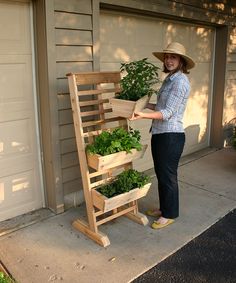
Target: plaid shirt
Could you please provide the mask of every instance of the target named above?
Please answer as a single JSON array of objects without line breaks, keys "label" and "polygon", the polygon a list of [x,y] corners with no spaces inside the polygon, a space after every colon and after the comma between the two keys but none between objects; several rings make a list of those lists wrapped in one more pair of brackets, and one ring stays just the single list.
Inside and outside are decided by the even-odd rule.
[{"label": "plaid shirt", "polygon": [[186,75],[180,71],[175,73],[169,77],[166,77],[159,91],[157,99],[157,103],[155,107],[155,111],[160,111],[163,116],[163,120],[159,120],[155,119],[152,122],[152,134],[156,134],[170,132],[184,132],[183,125],[182,121],[187,102],[190,92],[190,84],[188,79]]}]

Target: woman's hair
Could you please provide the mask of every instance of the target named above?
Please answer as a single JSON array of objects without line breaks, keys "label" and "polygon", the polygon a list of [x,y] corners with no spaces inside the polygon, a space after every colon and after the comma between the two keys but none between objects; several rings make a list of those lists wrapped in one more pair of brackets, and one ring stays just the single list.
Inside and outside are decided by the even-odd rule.
[{"label": "woman's hair", "polygon": [[[187,64],[185,60],[181,55],[180,57],[180,61],[179,65],[175,71],[176,72],[181,71],[186,74],[187,74],[191,73],[187,70]],[[163,64],[163,71],[164,73],[168,73],[170,72],[166,67],[164,63]]]}]

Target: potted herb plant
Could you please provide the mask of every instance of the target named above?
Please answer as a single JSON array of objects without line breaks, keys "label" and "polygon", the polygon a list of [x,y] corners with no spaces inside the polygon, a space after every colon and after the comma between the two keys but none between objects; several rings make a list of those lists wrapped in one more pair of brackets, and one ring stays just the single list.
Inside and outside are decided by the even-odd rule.
[{"label": "potted herb plant", "polygon": [[147,193],[151,185],[150,181],[150,177],[138,171],[133,169],[128,170],[124,171],[117,176],[114,180],[107,184],[97,189],[92,191],[93,203],[95,206],[104,212],[106,212],[119,207],[133,201],[145,196]]},{"label": "potted herb plant", "polygon": [[146,106],[150,99],[151,95],[155,92],[154,85],[160,82],[159,76],[158,72],[160,68],[151,63],[147,61],[147,58],[146,58],[128,63],[122,63],[120,69],[121,73],[127,73],[120,81],[121,91],[115,98],[111,98],[110,101],[114,113],[119,116],[123,117],[128,118],[132,116],[133,112],[137,111],[141,111]]},{"label": "potted herb plant", "polygon": [[100,135],[96,136],[92,144],[87,145],[86,149],[88,165],[92,168],[99,170],[103,170],[115,167],[132,161],[143,156],[148,145],[141,145],[140,140],[141,136],[139,131],[131,129],[128,131],[121,127],[119,127],[110,132],[108,131],[103,131]]}]

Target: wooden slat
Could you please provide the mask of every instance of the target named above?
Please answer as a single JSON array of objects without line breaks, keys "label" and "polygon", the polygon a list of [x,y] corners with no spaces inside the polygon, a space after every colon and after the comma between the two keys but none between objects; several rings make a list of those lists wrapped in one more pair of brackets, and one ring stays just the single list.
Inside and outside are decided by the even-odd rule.
[{"label": "wooden slat", "polygon": [[[124,165],[119,165],[121,166],[118,166],[112,170],[109,170],[105,169],[107,170],[96,171],[89,174],[89,178],[91,179],[99,176],[108,174],[109,172],[115,170],[113,171],[121,169],[125,167]],[[130,164],[129,165],[130,167]]]},{"label": "wooden slat", "polygon": [[86,106],[96,105],[101,104],[109,103],[109,99],[100,99],[98,100],[93,100],[85,101],[81,101],[80,104],[81,107]]},{"label": "wooden slat", "polygon": [[132,206],[130,207],[129,207],[116,213],[111,215],[112,216],[109,216],[104,219],[97,221],[97,224],[98,226],[103,224],[109,221],[111,221],[111,220],[121,216],[135,210],[136,206]]},{"label": "wooden slat", "polygon": [[100,134],[104,131],[109,131],[109,132],[114,130],[118,127],[113,127],[109,128],[104,128],[100,130],[91,131],[87,132],[84,132],[83,136],[86,137],[92,136],[96,136]]},{"label": "wooden slat", "polygon": [[110,178],[105,178],[102,180],[95,182],[90,185],[91,188],[95,188],[100,186],[106,184],[106,183],[111,181],[114,180],[114,177],[108,177]]},{"label": "wooden slat", "polygon": [[106,93],[117,93],[121,91],[120,88],[110,88],[106,89],[100,89],[88,90],[78,91],[78,94],[79,96],[84,95],[94,95]]},{"label": "wooden slat", "polygon": [[116,83],[120,82],[121,77],[120,76],[120,72],[94,72],[92,73],[81,73],[75,74],[76,82],[76,83],[80,85],[89,84],[109,83]]},{"label": "wooden slat", "polygon": [[82,123],[82,126],[85,127],[100,125],[103,125],[107,123],[121,121],[126,121],[126,119],[121,117],[117,118],[118,117],[112,117],[114,118],[110,118],[103,120],[91,121]]},{"label": "wooden slat", "polygon": [[105,109],[101,111],[102,110],[95,110],[91,111],[81,112],[81,117],[85,117],[97,115],[102,114],[113,112],[112,111],[111,107],[110,109]]}]

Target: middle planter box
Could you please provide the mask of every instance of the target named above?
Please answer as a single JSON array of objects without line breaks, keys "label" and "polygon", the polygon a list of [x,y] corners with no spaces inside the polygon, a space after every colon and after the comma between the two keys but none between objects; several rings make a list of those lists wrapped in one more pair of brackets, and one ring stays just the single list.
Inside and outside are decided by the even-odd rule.
[{"label": "middle planter box", "polygon": [[135,149],[132,149],[130,153],[128,153],[124,151],[119,152],[104,156],[102,156],[98,154],[88,154],[87,152],[87,157],[88,165],[92,168],[98,171],[104,170],[116,167],[130,162],[136,159],[141,158],[142,158],[147,148],[147,145],[143,145],[141,150],[139,151]]}]

